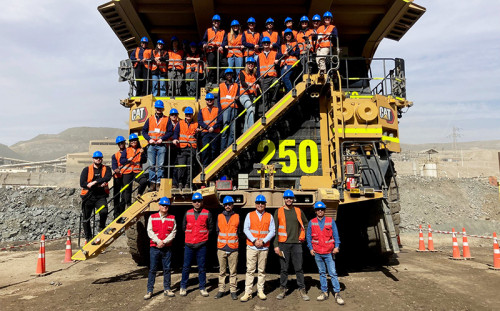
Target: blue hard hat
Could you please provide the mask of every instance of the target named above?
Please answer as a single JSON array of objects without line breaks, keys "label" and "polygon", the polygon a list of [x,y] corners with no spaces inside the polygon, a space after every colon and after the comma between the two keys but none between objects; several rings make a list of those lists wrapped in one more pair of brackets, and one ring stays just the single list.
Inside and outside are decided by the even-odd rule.
[{"label": "blue hard hat", "polygon": [[157,44],[163,44],[164,46],[164,41],[161,39],[160,38],[157,42]]},{"label": "blue hard hat", "polygon": [[331,12],[329,11],[328,11],[324,13],[323,18],[327,18],[328,17],[333,18],[333,16]]},{"label": "blue hard hat", "polygon": [[197,192],[193,194],[192,197],[192,201],[197,200],[203,200],[203,198],[201,194],[202,193]]},{"label": "blue hard hat", "polygon": [[212,21],[220,21],[221,19],[221,17],[217,14],[215,14],[212,19]]},{"label": "blue hard hat", "polygon": [[271,18],[269,18],[266,20],[266,24],[270,23],[274,23],[274,20]]},{"label": "blue hard hat", "polygon": [[234,205],[234,199],[230,196],[226,196],[225,198],[224,196],[223,203],[224,205],[229,203],[233,203]]},{"label": "blue hard hat", "polygon": [[263,43],[268,42],[269,42],[270,44],[271,40],[269,37],[265,36],[266,37],[263,37],[261,42]]},{"label": "blue hard hat", "polygon": [[179,113],[177,109],[173,108],[172,108],[169,113],[170,115],[173,114],[178,114]]},{"label": "blue hard hat", "polygon": [[142,42],[148,43],[149,41],[147,37],[142,37],[141,39],[141,43]]},{"label": "blue hard hat", "polygon": [[176,37],[178,36],[172,36],[171,38],[171,42],[175,41],[179,41],[180,40]]},{"label": "blue hard hat", "polygon": [[156,102],[155,100],[154,106],[155,108],[159,108],[164,109],[164,104],[161,100],[157,100]]},{"label": "blue hard hat", "polygon": [[288,34],[292,34],[293,36],[293,31],[291,29],[287,28],[284,32],[284,35]]},{"label": "blue hard hat", "polygon": [[167,197],[162,197],[159,202],[160,205],[164,205],[169,206],[171,204],[169,198]]},{"label": "blue hard hat", "polygon": [[256,61],[254,57],[250,56],[248,57],[247,57],[245,61],[247,62],[245,63],[256,63]]},{"label": "blue hard hat", "polygon": [[287,22],[292,21],[293,23],[293,19],[289,17],[287,17],[284,21],[285,26]]},{"label": "blue hard hat", "polygon": [[240,25],[238,21],[237,20],[233,20],[231,23],[231,26],[239,26]]},{"label": "blue hard hat", "polygon": [[220,180],[224,180],[222,181],[227,180],[227,175],[226,177],[225,175],[221,177]]},{"label": "blue hard hat", "polygon": [[184,111],[185,114],[194,114],[194,112],[193,108],[189,107],[186,107]]},{"label": "blue hard hat", "polygon": [[206,100],[214,100],[215,98],[213,94],[211,93],[207,93],[205,99]]},{"label": "blue hard hat", "polygon": [[116,143],[117,144],[125,141],[125,138],[122,136],[117,136],[115,141]]},{"label": "blue hard hat", "polygon": [[321,21],[321,16],[319,14],[315,14],[312,18],[313,21]]},{"label": "blue hard hat", "polygon": [[247,23],[256,23],[256,22],[255,18],[251,17],[249,19],[248,17]]},{"label": "blue hard hat", "polygon": [[293,198],[295,197],[293,191],[291,190],[286,190],[283,195],[283,198]]},{"label": "blue hard hat", "polygon": [[95,151],[92,156],[92,158],[103,158],[103,155],[101,151]]},{"label": "blue hard hat", "polygon": [[190,42],[190,44],[189,45],[193,47],[197,47],[197,46],[196,42]]},{"label": "blue hard hat", "polygon": [[227,68],[224,73],[224,74],[228,74],[229,73],[234,74],[234,73],[233,69],[229,68]]},{"label": "blue hard hat", "polygon": [[307,16],[302,16],[300,20],[300,22],[304,22],[305,21],[309,22],[309,20]]},{"label": "blue hard hat", "polygon": [[135,133],[133,133],[129,135],[129,141],[132,140],[137,139],[138,141],[138,135]]},{"label": "blue hard hat", "polygon": [[267,201],[264,195],[258,195],[255,200],[255,203],[262,202],[267,203]]},{"label": "blue hard hat", "polygon": [[323,202],[319,201],[314,204],[314,209],[326,209],[326,205]]}]

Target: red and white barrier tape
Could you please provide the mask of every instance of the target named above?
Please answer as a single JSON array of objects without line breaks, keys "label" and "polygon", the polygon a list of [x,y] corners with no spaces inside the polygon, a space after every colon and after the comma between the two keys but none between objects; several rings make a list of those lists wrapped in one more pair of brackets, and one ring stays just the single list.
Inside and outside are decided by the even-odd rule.
[{"label": "red and white barrier tape", "polygon": [[[493,237],[491,236],[476,235],[470,234],[466,234],[467,237],[471,237],[487,239],[493,239]],[[448,234],[452,234],[454,232],[450,231],[446,231],[431,229],[430,231],[434,233]],[[462,232],[460,231],[455,231],[455,234],[458,235],[462,235]],[[421,230],[418,228],[407,228],[417,231]],[[422,231],[429,231],[429,229],[427,228],[422,228]]]},{"label": "red and white barrier tape", "polygon": [[[18,248],[20,248],[40,243],[40,240],[38,240],[26,244],[18,245],[14,245],[6,247],[0,248],[0,251],[6,251]],[[67,234],[66,236],[49,240],[45,240],[45,242],[49,242],[66,239],[67,238]],[[73,236],[71,237],[76,236],[78,235],[74,233],[70,235]]]}]

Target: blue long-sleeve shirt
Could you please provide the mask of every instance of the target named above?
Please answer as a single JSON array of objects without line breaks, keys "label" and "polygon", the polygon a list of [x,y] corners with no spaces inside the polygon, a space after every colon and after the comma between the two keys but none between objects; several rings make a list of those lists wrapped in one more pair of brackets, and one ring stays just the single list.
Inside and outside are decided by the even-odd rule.
[{"label": "blue long-sleeve shirt", "polygon": [[[335,243],[335,248],[339,248],[340,244],[340,238],[339,240],[338,230],[335,222],[332,218],[332,230],[333,236]],[[309,249],[309,250],[313,250],[312,241],[312,231],[311,227],[312,223],[312,219],[308,225],[306,237],[307,245]],[[325,219],[326,217],[321,218],[323,219],[318,219],[319,226],[321,230],[323,230],[325,223]]]},{"label": "blue long-sleeve shirt", "polygon": [[[250,230],[250,214],[249,212],[246,216],[244,223],[244,226],[243,230],[247,238],[253,243],[256,239],[253,235]],[[275,236],[275,222],[272,215],[271,216],[271,221],[269,227],[269,232],[263,240],[264,244],[271,241],[270,240]],[[260,248],[255,247],[257,246],[252,245],[248,247],[254,250],[266,250],[269,248],[264,246]],[[257,211],[256,211],[258,216],[261,221],[263,214],[262,212],[262,214]]]},{"label": "blue long-sleeve shirt", "polygon": [[[172,137],[174,133],[174,128],[173,130],[171,122],[167,122],[167,126],[165,135],[161,137],[162,141],[166,141],[171,137]],[[150,136],[148,135],[149,129],[149,118],[148,118],[145,123],[142,130],[142,136],[148,141],[150,140]],[[159,118],[155,113],[155,115],[157,122],[158,122],[161,117],[164,117],[163,113]]]}]

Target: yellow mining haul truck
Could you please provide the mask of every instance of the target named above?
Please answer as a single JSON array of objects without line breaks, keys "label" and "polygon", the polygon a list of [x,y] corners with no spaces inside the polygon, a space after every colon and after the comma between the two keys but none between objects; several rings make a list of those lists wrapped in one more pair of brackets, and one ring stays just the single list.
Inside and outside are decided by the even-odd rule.
[{"label": "yellow mining haul truck", "polygon": [[[145,229],[146,218],[157,208],[156,203],[162,195],[170,196],[179,226],[185,212],[190,206],[191,195],[196,188],[203,194],[206,207],[216,216],[221,211],[220,204],[225,196],[230,195],[235,199],[237,209],[242,216],[253,209],[255,196],[265,194],[270,212],[283,205],[282,194],[287,189],[294,189],[297,204],[309,218],[313,217],[313,203],[322,200],[327,206],[327,214],[336,218],[342,244],[341,259],[384,257],[399,252],[399,198],[395,172],[390,154],[400,151],[398,124],[403,112],[413,104],[406,97],[405,61],[398,58],[373,59],[373,55],[382,39],[399,40],[426,10],[408,0],[351,1],[343,0],[288,0],[285,7],[282,1],[268,0],[238,1],[237,5],[230,1],[211,0],[201,1],[169,0],[165,1],[123,0],[105,3],[98,8],[129,54],[138,46],[140,38],[145,36],[154,41],[160,39],[167,40],[174,36],[191,41],[200,41],[214,14],[219,14],[222,19],[222,28],[227,29],[231,20],[235,19],[244,23],[250,17],[255,17],[259,31],[268,17],[273,17],[280,32],[282,22],[288,16],[297,22],[303,14],[310,17],[331,10],[339,35],[338,40],[330,48],[330,54],[326,57],[328,72],[320,76],[315,65],[316,55],[310,51],[296,62],[297,77],[291,91],[280,93],[278,101],[244,133],[242,127],[245,110],[240,109],[236,125],[235,142],[206,167],[193,170],[191,189],[172,189],[171,178],[164,179],[159,190],[142,195],[124,214],[96,237],[101,243],[90,243],[76,257],[83,259],[94,257],[126,229],[133,258],[140,264],[147,263],[149,244]],[[189,106],[195,110],[195,116],[205,105],[205,92],[212,92],[217,96],[217,89],[200,87],[196,97],[157,97],[153,96],[133,97],[135,82],[131,68],[123,60],[120,70],[122,81],[129,81],[131,88],[129,96],[120,103],[130,111],[129,129],[131,133],[140,133],[146,119],[154,113],[153,103],[159,99],[163,100],[166,111],[176,107],[182,120],[184,109]],[[198,150],[191,162],[197,165],[203,146],[199,145]],[[183,231],[175,241],[180,248],[183,244]],[[201,75],[196,83],[204,81]],[[225,68],[209,68],[218,71]],[[145,148],[148,142],[141,140]]]}]

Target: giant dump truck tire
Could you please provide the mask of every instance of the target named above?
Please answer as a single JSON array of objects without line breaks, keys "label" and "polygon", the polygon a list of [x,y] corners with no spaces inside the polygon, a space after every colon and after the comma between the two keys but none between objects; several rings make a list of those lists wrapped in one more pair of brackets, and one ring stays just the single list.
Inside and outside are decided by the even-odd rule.
[{"label": "giant dump truck tire", "polygon": [[139,217],[138,221],[133,225],[126,231],[127,241],[129,247],[129,251],[131,255],[133,260],[140,266],[147,266],[149,263],[149,238],[147,234],[147,217],[148,216],[144,215]]},{"label": "giant dump truck tire", "polygon": [[396,234],[397,235],[399,236],[400,232],[400,228],[399,227],[401,222],[400,215],[401,208],[398,188],[396,185],[395,180],[396,176],[393,176],[395,177],[391,179],[390,187],[389,185],[388,199],[389,198],[388,202],[388,206],[391,212],[394,225]]}]

